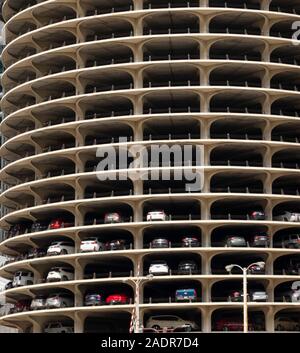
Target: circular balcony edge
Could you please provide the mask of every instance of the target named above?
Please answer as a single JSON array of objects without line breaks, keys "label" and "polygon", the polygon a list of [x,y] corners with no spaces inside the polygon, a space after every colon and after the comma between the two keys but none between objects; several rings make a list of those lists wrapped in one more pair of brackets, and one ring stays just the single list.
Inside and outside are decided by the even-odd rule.
[{"label": "circular balcony edge", "polygon": [[10,64],[4,63],[9,59],[4,56],[9,55],[7,51],[14,43],[12,42],[4,48],[4,50],[1,55],[1,58],[6,69],[9,69],[13,65],[22,61],[35,58],[46,55],[62,51],[74,50],[74,51],[82,49],[84,47],[92,46],[96,44],[98,45],[121,44],[126,45],[134,43],[134,44],[138,43],[143,45],[150,40],[157,39],[182,39],[188,38],[200,41],[214,38],[218,41],[224,39],[234,39],[238,38],[241,39],[245,38],[250,39],[259,40],[265,43],[272,44],[283,44],[281,45],[289,44],[293,45],[295,40],[291,38],[276,37],[257,35],[252,35],[225,33],[184,33],[180,34],[172,34],[150,35],[145,35],[113,38],[94,41],[82,42],[45,50],[41,52],[33,54],[21,59],[15,61]]},{"label": "circular balcony edge", "polygon": [[[287,72],[287,69],[298,72],[300,73],[300,67],[290,64],[271,62],[237,60],[217,59],[190,59],[188,60],[169,60],[147,61],[134,62],[111,64],[93,67],[76,68],[72,70],[64,71],[36,78],[22,83],[6,91],[2,97],[2,101],[7,100],[10,94],[20,93],[24,90],[32,89],[33,84],[49,80],[49,81],[60,80],[67,80],[71,78],[77,78],[80,74],[84,74],[92,72],[106,71],[109,69],[127,72],[129,70],[140,68],[139,69],[144,70],[152,66],[159,66],[163,65],[167,66],[172,65],[176,66],[189,64],[188,65],[201,68],[201,64],[212,64],[208,67],[214,69],[225,66],[234,65],[256,66],[264,68],[273,69],[277,74],[281,72],[277,71],[282,68],[282,72]],[[9,69],[3,72],[6,77],[7,75],[7,71],[14,71]],[[215,85],[209,85],[208,87],[220,87]],[[231,87],[244,87],[242,86],[228,86]],[[293,90],[286,90],[282,90],[288,92]],[[3,77],[2,82],[5,89],[5,83],[3,84]],[[268,90],[273,88],[266,87]],[[156,87],[154,88],[159,88],[164,86]],[[194,88],[198,86],[190,86]],[[275,89],[276,91],[281,89]],[[258,87],[261,88],[266,88],[264,87]],[[147,87],[142,88],[146,89]]]},{"label": "circular balcony edge", "polygon": [[[29,271],[35,265],[58,262],[76,266],[76,261],[81,259],[86,260],[113,258],[127,258],[133,261],[136,257],[143,258],[150,255],[181,254],[196,254],[200,256],[203,254],[210,255],[211,258],[220,255],[228,254],[232,255],[237,253],[241,254],[272,255],[277,255],[273,261],[283,256],[294,255],[300,255],[299,249],[277,248],[265,247],[267,248],[249,247],[221,247],[203,246],[205,247],[178,248],[154,249],[147,248],[107,251],[84,253],[75,253],[64,255],[48,256],[32,259],[21,260],[8,263],[0,267],[0,274],[4,278],[22,268]],[[230,279],[236,275],[220,274],[192,274],[190,275],[181,275],[155,276],[156,279],[172,279],[192,278],[204,279],[219,278]],[[270,279],[280,279],[284,278],[299,279],[298,275],[259,274],[257,278]],[[104,278],[95,278],[90,280],[95,280],[108,281],[115,280],[116,277],[106,277]],[[39,283],[33,284],[38,286],[43,285],[57,285],[63,282],[58,282],[48,283]],[[85,279],[65,282],[68,284],[72,282],[85,281],[82,283],[87,283]],[[9,291],[16,290],[23,287],[9,289]],[[129,276],[122,276],[123,279]],[[251,275],[252,278],[256,275]]]},{"label": "circular balcony edge", "polygon": [[[31,36],[45,30],[60,28],[74,23],[75,28],[82,22],[87,22],[95,20],[108,19],[112,19],[112,22],[116,17],[127,20],[133,18],[135,19],[140,18],[145,18],[149,15],[168,13],[170,12],[175,13],[192,13],[196,15],[203,15],[207,16],[210,15],[210,20],[221,13],[221,14],[228,13],[238,13],[252,15],[254,14],[261,17],[261,20],[265,18],[272,20],[276,19],[281,20],[291,19],[299,20],[300,14],[295,14],[291,13],[261,10],[253,10],[245,8],[211,7],[184,7],[180,8],[157,8],[137,10],[132,10],[108,13],[90,16],[77,17],[57,22],[52,24],[48,24],[22,34],[13,39],[7,43],[7,48],[25,39],[32,40]],[[15,20],[18,20],[18,17],[24,16],[24,11],[21,11],[6,22],[4,27],[6,31],[9,25],[12,25]],[[34,10],[38,7],[37,5],[49,5],[49,3],[44,3],[36,4],[35,7],[24,9],[30,12]],[[212,14],[216,15],[211,18]]]},{"label": "circular balcony edge", "polygon": [[[63,315],[73,319],[74,320],[75,313],[103,313],[121,311],[127,311],[130,315],[135,304],[125,304],[121,305],[110,305],[96,306],[92,307],[82,306],[58,309],[38,310],[5,315],[0,318],[0,325],[2,322],[5,326],[5,322],[14,320],[16,323],[18,319],[26,320],[26,317],[30,322],[32,318],[46,316],[50,320],[57,315]],[[243,303],[235,302],[200,302],[184,303],[158,303],[146,304],[142,303],[138,306],[143,310],[150,309],[163,309],[196,308],[204,310],[207,308],[215,310],[225,308],[232,308],[243,307]],[[268,308],[272,307],[277,312],[286,309],[295,308],[299,308],[299,303],[287,303],[265,302],[248,302],[248,308]]]},{"label": "circular balcony edge", "polygon": [[[8,121],[13,117],[17,117],[21,114],[30,114],[34,109],[54,106],[58,104],[62,105],[79,104],[79,102],[85,99],[93,99],[111,97],[122,97],[128,99],[134,106],[134,98],[138,98],[141,99],[153,93],[166,92],[170,92],[174,93],[179,92],[199,94],[199,98],[203,94],[217,95],[218,93],[225,92],[242,92],[262,94],[266,97],[271,96],[272,98],[276,97],[277,99],[289,97],[296,97],[300,96],[300,91],[290,91],[279,89],[274,89],[262,87],[263,88],[238,86],[182,86],[170,87],[154,87],[130,89],[125,89],[113,91],[108,91],[91,93],[87,93],[58,98],[34,104],[20,108],[8,114],[2,121],[2,123]],[[262,111],[261,113],[257,113],[257,115],[265,115]],[[207,113],[199,111],[194,113]],[[139,114],[142,115],[149,115],[147,114]],[[266,115],[272,115],[271,113]]]},{"label": "circular balcony edge", "polygon": [[[97,177],[97,170],[92,172],[86,172],[69,174],[53,177],[44,178],[23,183],[21,183],[7,189],[0,194],[0,203],[2,198],[9,198],[9,194],[23,188],[25,188],[24,192],[29,191],[26,189],[35,186],[48,185],[57,182],[62,183],[75,180],[82,178]],[[181,171],[192,169],[200,169],[205,172],[214,171],[213,175],[217,173],[223,173],[235,171],[250,173],[257,173],[258,171],[257,167],[222,166],[202,166],[187,167],[181,166],[183,167],[160,167],[160,170],[168,170],[172,171],[180,169]],[[260,173],[286,175],[298,174],[300,169],[286,169],[282,170],[281,168],[268,168],[262,167],[259,171]],[[157,169],[156,167],[138,168],[122,170],[103,171],[103,173],[109,175],[110,173],[123,174],[127,174],[127,172],[142,172],[146,173]],[[298,195],[288,194],[279,194],[274,193],[266,195],[288,196],[298,197]],[[211,191],[206,194],[214,195],[219,193]],[[110,196],[111,199],[121,197],[118,195]],[[262,192],[257,194],[253,193],[249,193],[250,194],[259,195],[266,194]],[[133,196],[138,196],[129,194],[124,197]],[[232,191],[225,194],[235,194]],[[158,196],[161,194],[153,194],[153,196]],[[239,194],[249,194],[248,193],[238,193]],[[172,194],[176,196],[176,192]],[[149,194],[141,194],[146,196]]]},{"label": "circular balcony edge", "polygon": [[[130,205],[130,203],[143,203],[151,200],[178,199],[183,199],[188,200],[192,199],[200,201],[204,199],[211,199],[216,201],[220,199],[252,199],[272,201],[277,200],[286,202],[295,200],[299,201],[300,197],[296,195],[267,194],[265,193],[259,194],[251,193],[229,193],[225,192],[221,193],[201,193],[192,192],[190,193],[187,192],[183,193],[176,193],[172,194],[168,193],[162,194],[153,194],[133,195],[110,197],[112,196],[87,199],[80,199],[56,202],[49,204],[44,204],[35,206],[27,207],[23,209],[11,212],[1,218],[0,223],[3,227],[4,224],[9,224],[9,219],[13,217],[21,217],[29,214],[34,211],[45,211],[61,209],[69,210],[71,209],[75,209],[79,206],[86,206],[109,203],[120,203]],[[167,219],[166,223],[173,222]],[[277,222],[278,221],[266,220],[267,221]],[[124,222],[129,224],[134,222]],[[242,223],[245,220],[241,219]],[[264,223],[264,220],[260,221]]]},{"label": "circular balcony edge", "polygon": [[[221,143],[224,145],[237,145],[242,147],[247,145],[252,146],[261,146],[265,148],[274,148],[277,152],[282,149],[292,149],[296,151],[300,148],[299,144],[294,142],[287,142],[268,140],[219,139],[175,139],[169,140],[148,140],[134,141],[110,143],[103,144],[72,147],[36,154],[21,158],[9,163],[0,170],[0,179],[3,174],[7,173],[7,169],[18,166],[19,164],[37,162],[38,160],[42,160],[49,157],[74,157],[80,152],[86,152],[97,151],[101,149],[114,148],[128,150],[128,148],[136,146],[136,145],[141,146],[149,147],[153,145],[172,145],[176,144],[180,145],[207,146],[218,147]],[[101,171],[101,173],[124,173],[124,171],[132,171],[132,168],[127,168],[125,169],[117,169],[106,171]],[[209,167],[202,165],[196,165],[192,166],[188,166],[188,168],[202,168]],[[176,169],[187,168],[183,166],[175,166],[173,167],[156,167],[159,168],[171,168]],[[3,152],[7,147],[4,144],[0,149],[0,156]],[[150,167],[146,167],[142,168],[137,168],[142,171],[152,168]],[[265,167],[258,167],[262,169]],[[271,167],[271,169],[277,169],[272,167]]]},{"label": "circular balcony edge", "polygon": [[[173,225],[183,225],[196,226],[202,229],[205,227],[213,225],[215,229],[222,226],[230,226],[241,225],[241,220],[217,220],[190,220],[155,222],[135,222],[111,224],[84,225],[80,226],[56,229],[57,230],[48,230],[31,233],[27,233],[5,239],[0,244],[1,251],[3,252],[3,248],[7,248],[7,244],[12,243],[18,243],[23,242],[31,238],[42,237],[49,237],[54,236],[54,237],[63,233],[65,237],[72,238],[73,234],[75,233],[93,230],[117,229],[128,230],[129,232],[137,229],[141,231],[152,226]],[[269,221],[259,221],[247,220],[249,221],[242,220],[244,226],[263,226],[267,227],[278,226],[278,230],[291,228],[300,227],[300,222]],[[288,253],[294,253],[298,249],[269,248],[261,248],[265,251],[267,249],[271,249],[277,251],[284,251]],[[222,251],[232,251],[232,248],[221,247]],[[141,250],[145,251],[148,249],[134,249],[137,250]],[[248,248],[242,248],[246,251],[249,251]],[[202,247],[201,251],[208,248]],[[217,248],[212,247],[213,251]],[[113,253],[109,255],[115,254]]]}]

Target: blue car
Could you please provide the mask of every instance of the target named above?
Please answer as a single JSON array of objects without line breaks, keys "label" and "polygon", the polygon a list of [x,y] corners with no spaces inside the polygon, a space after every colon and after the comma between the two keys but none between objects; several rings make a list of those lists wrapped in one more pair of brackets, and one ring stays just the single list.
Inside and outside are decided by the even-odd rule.
[{"label": "blue car", "polygon": [[175,299],[177,302],[182,301],[196,301],[197,297],[197,293],[195,289],[178,289],[177,291],[176,289]]}]

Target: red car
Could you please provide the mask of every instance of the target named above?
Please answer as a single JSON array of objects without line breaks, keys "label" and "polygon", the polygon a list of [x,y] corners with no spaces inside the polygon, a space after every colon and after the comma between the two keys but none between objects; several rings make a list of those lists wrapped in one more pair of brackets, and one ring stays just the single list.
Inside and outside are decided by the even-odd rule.
[{"label": "red car", "polygon": [[30,309],[30,301],[26,300],[19,300],[14,306],[11,310],[11,313],[18,313],[31,310]]},{"label": "red car", "polygon": [[109,295],[106,299],[106,304],[110,305],[119,304],[128,304],[129,302],[129,297],[127,295],[123,294],[112,294],[114,295]]},{"label": "red car", "polygon": [[66,227],[69,227],[73,225],[72,223],[64,221],[63,219],[54,219],[50,222],[49,227],[51,229],[58,229]]},{"label": "red car", "polygon": [[[216,322],[214,330],[217,331],[243,331],[243,328],[244,326],[242,321],[238,319],[221,319]],[[254,331],[254,328],[252,324],[248,324],[248,330],[250,331]]]}]

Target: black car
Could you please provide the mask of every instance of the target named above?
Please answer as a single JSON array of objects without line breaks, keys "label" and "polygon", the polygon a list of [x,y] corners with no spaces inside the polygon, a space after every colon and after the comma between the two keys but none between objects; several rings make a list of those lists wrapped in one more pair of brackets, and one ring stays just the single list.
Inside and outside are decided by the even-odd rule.
[{"label": "black car", "polygon": [[108,241],[105,245],[105,249],[108,250],[126,250],[125,241],[121,239],[119,239],[117,240]]},{"label": "black car", "polygon": [[300,260],[296,260],[292,259],[289,263],[285,269],[285,273],[288,275],[300,275]]},{"label": "black car", "polygon": [[28,224],[24,223],[18,223],[20,224],[16,224],[12,226],[11,226],[8,232],[8,237],[13,237],[19,235],[24,234],[28,228]]},{"label": "black car", "polygon": [[200,245],[199,239],[195,237],[184,237],[182,240],[182,247],[199,247]]},{"label": "black car", "polygon": [[198,266],[195,261],[191,260],[183,260],[185,261],[181,261],[178,266],[178,274],[180,275],[193,274],[198,272]]},{"label": "black car", "polygon": [[169,248],[170,244],[169,240],[164,238],[157,238],[153,240],[152,240],[150,244],[150,248]]},{"label": "black car", "polygon": [[260,233],[262,234],[257,234],[252,236],[251,246],[254,247],[268,247],[269,245],[269,238],[267,234],[265,233]]},{"label": "black car", "polygon": [[261,210],[254,210],[249,213],[249,218],[252,220],[265,220],[265,213]]},{"label": "black car", "polygon": [[251,266],[248,271],[251,274],[264,274],[265,272],[265,265],[264,265],[255,264]]},{"label": "black car", "polygon": [[46,256],[47,252],[45,249],[39,248],[33,248],[29,250],[27,254],[27,259],[39,258],[42,257]]},{"label": "black car", "polygon": [[12,281],[8,281],[10,282],[6,283],[5,287],[5,291],[6,290],[13,288],[13,284]]},{"label": "black car", "polygon": [[49,224],[47,223],[49,222],[34,222],[31,227],[31,232],[36,232],[43,231],[47,229],[48,229]]}]

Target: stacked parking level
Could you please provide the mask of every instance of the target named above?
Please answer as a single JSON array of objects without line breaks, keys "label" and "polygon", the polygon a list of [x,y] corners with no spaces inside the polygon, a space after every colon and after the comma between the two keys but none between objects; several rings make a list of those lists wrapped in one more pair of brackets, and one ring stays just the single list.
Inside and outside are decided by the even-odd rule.
[{"label": "stacked parking level", "polygon": [[[0,175],[2,185],[0,226],[5,230],[0,246],[0,252],[11,257],[11,261],[0,268],[0,275],[11,280],[17,271],[31,271],[34,275],[33,284],[5,290],[7,302],[12,304],[46,294],[64,291],[74,296],[74,307],[3,313],[0,324],[17,328],[22,332],[42,332],[49,322],[71,323],[76,332],[103,332],[105,326],[128,333],[134,304],[135,284],[139,279],[139,310],[142,325],[146,326],[149,317],[157,315],[175,315],[196,322],[202,332],[217,331],[221,316],[229,322],[242,318],[242,302],[227,301],[231,291],[242,289],[241,273],[228,274],[224,266],[235,263],[245,266],[258,261],[265,261],[265,274],[249,274],[249,290],[267,291],[268,302],[249,302],[249,319],[256,329],[270,332],[282,328],[277,325],[279,319],[288,318],[298,321],[300,303],[289,301],[289,291],[299,275],[288,271],[290,265],[300,263],[300,249],[284,247],[286,236],[300,233],[300,222],[274,219],[286,211],[300,212],[300,143],[300,46],[293,39],[293,23],[300,20],[300,4],[298,0],[189,0],[5,0],[2,15],[6,22],[6,46],[1,56],[4,65],[1,132],[4,140],[0,151],[3,164]],[[120,136],[127,138],[129,146],[143,145],[148,151],[153,144],[204,146],[204,184],[201,191],[186,190],[184,181],[167,181],[143,180],[129,176],[120,181],[108,180],[100,182],[97,176],[98,152],[108,147],[124,147],[127,143],[118,141]],[[75,253],[24,259],[20,256],[33,248],[45,248],[58,239],[74,241]],[[104,241],[125,239],[126,250],[79,253],[81,240],[95,235]],[[96,292],[105,294],[126,293],[131,300],[123,305],[84,306],[85,293]],[[74,280],[48,283],[44,280],[53,266],[71,266],[74,270]],[[156,260],[165,260],[170,268],[170,274],[147,279],[149,265]],[[196,301],[184,303],[175,301],[175,291],[182,288],[196,288],[198,297]],[[32,233],[30,222],[49,223],[59,217],[67,226],[56,229],[44,228]],[[187,260],[195,260],[199,269],[192,274],[178,275],[178,263]],[[244,236],[248,246],[235,248],[225,246],[227,236]],[[267,232],[270,239],[269,247],[253,247],[253,236]],[[146,221],[147,212],[163,209],[169,217],[164,221]],[[106,212],[118,212],[123,217],[120,223],[104,224],[103,219]],[[199,237],[200,246],[183,248],[180,243],[184,236]],[[154,238],[167,238],[171,245],[164,249],[148,247]],[[264,211],[265,220],[252,219],[251,211]],[[171,175],[184,167],[170,161]],[[147,164],[143,169],[144,175],[152,170]],[[127,174],[124,165],[120,174]]]}]

